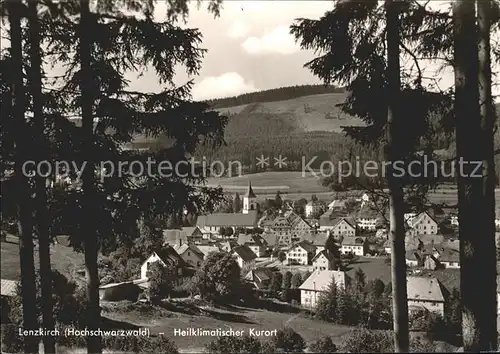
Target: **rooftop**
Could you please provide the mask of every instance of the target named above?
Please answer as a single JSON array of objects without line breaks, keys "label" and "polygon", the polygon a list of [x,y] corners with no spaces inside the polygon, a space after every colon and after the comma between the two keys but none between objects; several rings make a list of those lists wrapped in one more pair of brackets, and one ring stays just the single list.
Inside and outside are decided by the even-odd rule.
[{"label": "rooftop", "polygon": [[429,301],[444,302],[444,298],[441,284],[437,279],[433,277],[421,276],[407,276],[407,287],[408,299],[411,300]]},{"label": "rooftop", "polygon": [[345,272],[340,271],[326,270],[313,272],[303,283],[298,289],[304,290],[325,291],[334,280],[336,284],[340,285],[344,285],[346,282],[347,276]]},{"label": "rooftop", "polygon": [[1,296],[9,296],[7,297],[15,296],[16,294],[17,289],[18,281],[13,280],[1,279]]},{"label": "rooftop", "polygon": [[212,226],[219,227],[223,226],[246,227],[257,227],[257,211],[249,211],[248,214],[238,213],[219,213],[204,215],[198,217],[197,224],[199,227]]},{"label": "rooftop", "polygon": [[241,245],[243,246],[239,246],[233,249],[233,253],[235,253],[240,257],[241,257],[243,261],[248,262],[253,260],[257,258],[257,257],[253,251],[246,245]]},{"label": "rooftop", "polygon": [[256,196],[254,192],[253,191],[251,184],[251,182],[249,182],[248,188],[246,193],[245,193],[244,197],[249,198],[256,198]]}]

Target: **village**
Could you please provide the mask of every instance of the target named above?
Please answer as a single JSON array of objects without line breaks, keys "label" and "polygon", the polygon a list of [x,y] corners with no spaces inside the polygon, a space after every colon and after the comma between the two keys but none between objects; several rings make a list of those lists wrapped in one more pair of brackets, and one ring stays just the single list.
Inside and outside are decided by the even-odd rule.
[{"label": "village", "polygon": [[[240,280],[250,292],[241,295],[243,302],[243,296],[289,306],[288,310],[317,314],[319,304],[327,298],[333,284],[350,296],[358,296],[353,293],[361,277],[367,291],[381,283],[386,309],[390,311],[391,265],[391,245],[388,233],[388,215],[379,209],[369,192],[362,192],[324,202],[313,196],[298,209],[296,202],[285,200],[278,203],[281,208],[265,208],[252,187],[250,182],[241,198],[241,208],[235,207],[232,212],[199,215],[193,226],[161,230],[163,245],[144,258],[130,280],[117,282],[109,275],[112,264],[100,262],[101,285],[99,289],[101,305],[107,311],[115,311],[121,303],[152,304],[151,292],[152,276],[157,266],[167,268],[175,264],[175,274],[164,281],[172,282],[169,293],[163,295],[169,306],[187,306],[189,299],[201,300],[199,293],[186,290],[197,273],[208,271],[207,261],[211,254],[226,254],[236,261],[240,274]],[[429,210],[419,213],[405,212],[406,238],[407,294],[410,319],[431,313],[444,318],[455,300],[452,295],[459,289],[460,270],[458,224],[456,215],[449,211]],[[9,299],[18,296],[18,279],[1,279],[2,302],[9,304]],[[70,249],[67,236],[57,236],[52,249]],[[78,265],[73,281],[84,280],[85,270]],[[8,318],[8,306],[3,306],[2,319]],[[271,331],[277,329],[264,325],[260,331]],[[2,244],[8,244],[6,233],[2,233]],[[339,324],[349,324],[350,320],[343,319]],[[391,328],[386,324],[377,324],[383,328]],[[381,321],[390,317],[380,314]],[[500,218],[497,214],[496,224],[500,226]],[[240,196],[229,195],[229,200]],[[276,198],[281,200],[279,191]],[[500,300],[500,290],[496,295]]]},{"label": "village", "polygon": [[[302,279],[296,301],[304,308],[313,309],[322,293],[326,292],[332,280],[336,279],[338,286],[344,286],[353,276],[353,272],[359,265],[367,274],[367,281],[378,279],[390,282],[389,270],[391,249],[387,228],[388,218],[375,211],[368,193],[362,193],[360,197],[347,200],[334,200],[327,205],[317,200],[309,201],[305,206],[304,215],[297,215],[289,205],[275,216],[260,211],[256,196],[250,183],[243,197],[242,211],[238,213],[218,213],[199,216],[195,226],[163,230],[164,247],[150,255],[141,265],[140,273],[133,282],[103,284],[100,289],[102,299],[106,301],[108,293],[116,294],[118,288],[129,288],[131,283],[142,289],[147,289],[149,267],[156,262],[166,265],[172,260],[186,268],[197,269],[211,252],[227,252],[235,258],[241,270],[244,281],[251,284],[256,293],[262,295],[269,291],[274,272],[301,274]],[[410,310],[426,309],[444,315],[447,295],[454,289],[448,287],[459,288],[459,283],[442,280],[434,274],[449,276],[457,280],[460,267],[459,252],[458,223],[455,215],[443,213],[439,214],[425,211],[421,213],[405,213],[405,220],[407,228],[406,244],[406,257],[408,280],[408,303]],[[343,268],[340,264],[349,264],[350,272]],[[328,246],[328,239],[333,240],[334,249]],[[343,261],[337,262],[337,251]],[[351,213],[347,212],[346,205],[350,205]],[[118,296],[113,300],[123,300]],[[498,217],[496,223],[500,224]]]}]

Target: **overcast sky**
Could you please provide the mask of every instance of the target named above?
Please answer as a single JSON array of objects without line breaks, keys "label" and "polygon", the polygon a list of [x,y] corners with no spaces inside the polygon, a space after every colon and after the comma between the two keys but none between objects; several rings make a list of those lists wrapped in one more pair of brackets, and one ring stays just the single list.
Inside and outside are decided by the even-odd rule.
[{"label": "overcast sky", "polygon": [[[208,49],[200,75],[194,78],[196,84],[192,93],[195,100],[232,96],[253,91],[293,85],[321,83],[303,65],[314,57],[313,52],[301,50],[289,33],[289,27],[295,19],[301,17],[317,19],[333,7],[333,1],[225,1],[220,17],[214,19],[213,15],[208,13],[204,2],[199,9],[193,4],[188,20],[187,27],[199,28],[203,35],[203,47]],[[151,71],[139,79],[131,76],[133,89],[151,91],[158,88],[155,76]],[[439,88],[443,89],[453,84],[453,73],[449,71],[440,74]],[[156,18],[161,21],[164,17],[164,4],[157,6]],[[189,78],[181,71],[178,76],[179,84]],[[433,6],[448,6],[449,2],[434,1]],[[433,76],[437,66],[433,66],[428,69],[428,76]]]}]

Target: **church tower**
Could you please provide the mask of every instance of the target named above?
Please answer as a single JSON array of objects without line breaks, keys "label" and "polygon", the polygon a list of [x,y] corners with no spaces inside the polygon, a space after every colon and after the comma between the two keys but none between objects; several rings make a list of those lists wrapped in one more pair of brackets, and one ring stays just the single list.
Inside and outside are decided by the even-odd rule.
[{"label": "church tower", "polygon": [[256,202],[257,198],[252,189],[250,181],[248,187],[246,194],[244,195],[243,202],[243,206],[242,213],[247,215],[249,211],[252,211],[257,210],[257,204]]}]

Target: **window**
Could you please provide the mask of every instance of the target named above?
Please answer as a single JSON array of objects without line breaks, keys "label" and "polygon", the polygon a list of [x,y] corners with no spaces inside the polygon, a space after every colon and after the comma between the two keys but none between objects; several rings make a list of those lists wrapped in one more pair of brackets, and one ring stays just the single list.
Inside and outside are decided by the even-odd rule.
[{"label": "window", "polygon": [[190,256],[190,252],[188,250],[187,255]]}]

